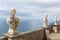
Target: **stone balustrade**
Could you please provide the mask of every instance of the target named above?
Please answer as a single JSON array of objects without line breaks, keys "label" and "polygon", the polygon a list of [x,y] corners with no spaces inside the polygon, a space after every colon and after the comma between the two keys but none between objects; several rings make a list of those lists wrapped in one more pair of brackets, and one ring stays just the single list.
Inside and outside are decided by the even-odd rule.
[{"label": "stone balustrade", "polygon": [[[21,39],[19,40],[43,40],[44,36],[44,30],[35,30],[37,31],[32,31],[19,33],[19,36],[16,38],[18,40],[18,37]],[[8,40],[8,37],[4,36],[2,36],[1,38],[0,36],[0,40]]]},{"label": "stone balustrade", "polygon": [[0,40],[8,40],[6,36],[2,36],[1,35]]}]

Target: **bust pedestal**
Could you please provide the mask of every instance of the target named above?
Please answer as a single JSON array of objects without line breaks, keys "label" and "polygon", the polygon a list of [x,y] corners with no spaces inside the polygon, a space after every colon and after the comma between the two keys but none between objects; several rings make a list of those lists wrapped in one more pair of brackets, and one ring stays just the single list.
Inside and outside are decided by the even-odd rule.
[{"label": "bust pedestal", "polygon": [[53,25],[53,31],[56,33],[58,33],[58,29],[59,25],[57,24],[55,25]]},{"label": "bust pedestal", "polygon": [[7,33],[5,33],[4,36],[5,36],[9,39],[7,40],[20,40],[20,34],[12,35],[11,35]]},{"label": "bust pedestal", "polygon": [[45,30],[46,34],[50,34],[50,29],[51,28],[47,27],[42,28]]}]

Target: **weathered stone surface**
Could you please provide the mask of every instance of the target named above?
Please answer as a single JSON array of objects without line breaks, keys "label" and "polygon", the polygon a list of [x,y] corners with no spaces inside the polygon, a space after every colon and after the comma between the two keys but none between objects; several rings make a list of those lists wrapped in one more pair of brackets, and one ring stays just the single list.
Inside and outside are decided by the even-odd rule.
[{"label": "weathered stone surface", "polygon": [[43,30],[40,30],[36,31],[24,33],[20,35],[20,39],[25,40],[43,40],[43,35],[44,31]]},{"label": "weathered stone surface", "polygon": [[2,36],[1,35],[0,40],[8,40],[6,36]]},{"label": "weathered stone surface", "polygon": [[48,35],[48,40],[60,40],[60,33],[52,33]]},{"label": "weathered stone surface", "polygon": [[[0,38],[2,40],[9,40],[7,39],[12,40],[43,40],[44,36],[44,30],[38,30],[34,31],[31,31],[27,32],[19,33],[19,35],[14,35],[14,36],[6,34],[5,35],[4,37]],[[6,35],[7,35],[7,36],[6,37]]]},{"label": "weathered stone surface", "polygon": [[7,19],[7,24],[9,25],[9,29],[7,33],[14,35],[17,34],[17,29],[19,22],[19,18],[15,16],[16,12],[16,9],[14,7],[11,11],[10,15]]}]

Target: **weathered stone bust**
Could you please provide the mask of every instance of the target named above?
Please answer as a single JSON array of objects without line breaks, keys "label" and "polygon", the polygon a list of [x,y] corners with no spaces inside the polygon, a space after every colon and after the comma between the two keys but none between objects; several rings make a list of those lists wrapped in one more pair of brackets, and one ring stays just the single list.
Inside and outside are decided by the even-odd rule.
[{"label": "weathered stone bust", "polygon": [[11,35],[17,34],[16,30],[19,23],[19,18],[18,18],[15,16],[16,10],[14,7],[12,10],[11,8],[11,12],[10,15],[7,19],[7,23],[9,26],[8,34],[13,34]]},{"label": "weathered stone bust", "polygon": [[54,25],[57,25],[57,16],[55,16],[54,19]]},{"label": "weathered stone bust", "polygon": [[44,21],[43,27],[48,27],[48,14],[45,14],[44,17],[43,21]]}]

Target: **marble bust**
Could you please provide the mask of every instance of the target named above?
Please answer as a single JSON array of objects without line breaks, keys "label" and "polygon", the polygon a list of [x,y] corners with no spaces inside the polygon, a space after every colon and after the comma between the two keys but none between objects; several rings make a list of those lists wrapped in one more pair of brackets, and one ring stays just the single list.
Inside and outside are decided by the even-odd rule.
[{"label": "marble bust", "polygon": [[57,20],[57,16],[55,16],[54,19],[54,23],[56,26],[58,21]]},{"label": "marble bust", "polygon": [[13,8],[12,7],[10,15],[7,19],[7,23],[9,26],[8,34],[12,34],[11,35],[17,34],[17,31],[16,30],[19,23],[19,18],[15,16],[16,12],[16,10],[17,9]]},{"label": "marble bust", "polygon": [[45,14],[44,17],[43,21],[44,21],[43,27],[48,27],[48,14]]}]

